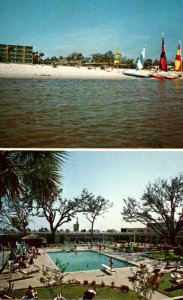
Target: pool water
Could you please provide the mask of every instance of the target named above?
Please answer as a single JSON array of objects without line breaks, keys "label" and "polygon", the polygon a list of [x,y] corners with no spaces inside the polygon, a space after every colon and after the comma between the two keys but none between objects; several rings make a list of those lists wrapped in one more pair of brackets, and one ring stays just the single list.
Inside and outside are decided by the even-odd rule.
[{"label": "pool water", "polygon": [[[90,270],[94,270],[101,269],[101,264],[105,264],[109,266],[110,265],[109,260],[110,257],[106,255],[93,251],[80,251],[76,252],[48,252],[48,254],[52,261],[56,264],[57,258],[61,263],[62,264],[68,264],[67,269],[66,267],[66,272],[85,271]],[[120,259],[113,258],[113,268],[123,268],[130,267],[134,266],[134,265],[124,261],[118,260]]]}]

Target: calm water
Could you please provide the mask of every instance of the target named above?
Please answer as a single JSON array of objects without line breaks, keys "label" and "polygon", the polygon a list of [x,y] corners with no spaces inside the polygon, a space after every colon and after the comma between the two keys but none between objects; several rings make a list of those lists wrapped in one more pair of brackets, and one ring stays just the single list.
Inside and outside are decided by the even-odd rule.
[{"label": "calm water", "polygon": [[[64,264],[70,263],[67,267],[66,271],[70,272],[77,271],[94,270],[101,269],[101,264],[105,264],[109,266],[110,265],[109,260],[109,256],[104,255],[96,252],[90,251],[78,251],[77,254],[74,252],[56,252],[58,253],[52,252],[47,253],[54,263],[56,263],[56,260],[59,259],[63,265]],[[114,258],[113,261],[113,268],[121,268],[130,267],[134,265],[119,260]]]},{"label": "calm water", "polygon": [[37,79],[4,79],[0,78],[0,147],[33,147],[82,148],[178,148],[183,147],[183,80],[162,81],[151,79],[103,80],[74,80],[52,79],[45,78]]}]

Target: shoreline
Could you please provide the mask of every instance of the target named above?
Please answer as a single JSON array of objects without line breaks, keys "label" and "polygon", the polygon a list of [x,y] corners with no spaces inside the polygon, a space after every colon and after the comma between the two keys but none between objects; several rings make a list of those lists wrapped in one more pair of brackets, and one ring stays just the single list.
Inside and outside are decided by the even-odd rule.
[{"label": "shoreline", "polygon": [[99,68],[78,67],[68,66],[58,66],[55,68],[49,65],[30,65],[26,64],[4,63],[0,63],[0,78],[50,78],[73,79],[107,79],[111,80],[112,79],[116,80],[129,79],[134,79],[134,78],[127,76],[123,74],[124,69],[114,69],[110,68],[103,70]]}]

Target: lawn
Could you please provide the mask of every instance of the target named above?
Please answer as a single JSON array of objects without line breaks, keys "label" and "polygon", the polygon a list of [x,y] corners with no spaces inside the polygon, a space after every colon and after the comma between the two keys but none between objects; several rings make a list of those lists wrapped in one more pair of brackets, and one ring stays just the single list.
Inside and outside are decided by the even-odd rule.
[{"label": "lawn", "polygon": [[[147,257],[154,259],[163,258],[169,260],[179,260],[179,257],[172,252],[174,251],[163,251],[163,253],[157,252],[151,252],[150,254],[150,251],[147,255]],[[183,256],[180,256],[180,261],[182,261],[183,263]]]},{"label": "lawn", "polygon": [[178,286],[177,284],[173,283],[172,284],[171,276],[168,272],[167,274],[164,274],[160,279],[158,291],[170,297],[182,296],[183,294],[183,289]]},{"label": "lawn", "polygon": [[[120,291],[120,290],[116,288],[106,287],[102,287],[98,289],[98,291],[95,300],[104,300],[102,299],[109,300],[117,300],[115,299],[124,300],[137,300],[137,296],[136,293],[130,290],[128,293],[124,293]],[[84,291],[88,288],[92,288],[81,285],[79,286],[73,286],[64,285],[62,289],[62,294],[66,299],[71,300],[75,300],[79,298],[82,298]],[[48,289],[44,287],[45,288],[37,288],[38,296],[39,299],[52,299],[58,294],[60,294],[60,287],[54,287],[54,293],[51,295]],[[19,299],[25,294],[25,289],[21,289],[23,290],[19,290],[15,291],[14,296],[15,297]]]}]

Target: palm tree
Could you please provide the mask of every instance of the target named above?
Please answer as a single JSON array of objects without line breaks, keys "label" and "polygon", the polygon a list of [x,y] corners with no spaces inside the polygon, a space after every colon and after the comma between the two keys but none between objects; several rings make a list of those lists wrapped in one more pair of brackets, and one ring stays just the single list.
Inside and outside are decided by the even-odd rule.
[{"label": "palm tree", "polygon": [[16,161],[13,156],[11,156],[9,151],[0,151],[0,202],[2,197],[6,196],[9,198],[15,198],[19,196],[21,189],[21,185],[18,178],[17,174],[18,170],[18,166]]},{"label": "palm tree", "polygon": [[61,172],[61,168],[67,155],[64,151],[59,152],[51,151],[0,151],[0,200],[4,197],[8,197],[12,201],[18,197],[22,193],[24,189],[28,187],[32,200],[36,200],[39,204],[45,199],[52,199],[59,193],[62,176],[60,172]]}]

